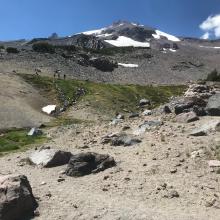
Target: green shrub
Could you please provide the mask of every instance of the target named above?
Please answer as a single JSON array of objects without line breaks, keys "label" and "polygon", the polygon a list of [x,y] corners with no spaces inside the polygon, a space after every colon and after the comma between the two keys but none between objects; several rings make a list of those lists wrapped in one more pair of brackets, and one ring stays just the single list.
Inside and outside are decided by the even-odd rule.
[{"label": "green shrub", "polygon": [[4,49],[6,48],[2,45],[0,45],[0,49]]},{"label": "green shrub", "polygon": [[220,72],[219,74],[215,68],[211,73],[209,73],[206,79],[206,81],[220,81]]},{"label": "green shrub", "polygon": [[19,50],[17,48],[11,47],[9,47],[5,50],[9,53],[19,53]]},{"label": "green shrub", "polygon": [[37,43],[33,44],[32,48],[35,52],[46,53],[54,53],[55,51],[55,50],[54,46],[46,42],[40,42],[42,43]]}]

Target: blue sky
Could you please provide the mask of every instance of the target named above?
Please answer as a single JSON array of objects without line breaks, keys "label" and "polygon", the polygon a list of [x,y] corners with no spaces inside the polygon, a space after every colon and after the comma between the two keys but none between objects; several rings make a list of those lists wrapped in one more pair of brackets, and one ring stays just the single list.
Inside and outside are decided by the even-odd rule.
[{"label": "blue sky", "polygon": [[179,36],[186,36],[199,37],[205,33],[198,26],[210,16],[220,14],[220,0],[0,0],[1,11],[0,14],[0,40],[22,39],[23,38],[30,39],[34,37],[46,37],[56,31],[60,36],[64,36],[79,32],[98,28],[106,26],[119,19],[132,21],[154,27],[171,34]]}]

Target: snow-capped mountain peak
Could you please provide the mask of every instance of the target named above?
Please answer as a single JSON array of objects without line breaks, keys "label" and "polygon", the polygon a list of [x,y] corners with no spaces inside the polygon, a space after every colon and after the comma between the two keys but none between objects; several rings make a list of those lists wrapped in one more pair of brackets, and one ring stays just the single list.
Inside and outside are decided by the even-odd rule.
[{"label": "snow-capped mountain peak", "polygon": [[112,46],[121,47],[126,47],[130,46],[137,47],[150,47],[150,43],[152,40],[157,41],[167,41],[172,43],[173,42],[178,42],[181,40],[175,36],[169,34],[153,28],[147,26],[132,22],[124,21],[116,21],[118,22],[114,22],[112,25],[100,29],[83,32],[81,34],[93,36],[107,44]]}]

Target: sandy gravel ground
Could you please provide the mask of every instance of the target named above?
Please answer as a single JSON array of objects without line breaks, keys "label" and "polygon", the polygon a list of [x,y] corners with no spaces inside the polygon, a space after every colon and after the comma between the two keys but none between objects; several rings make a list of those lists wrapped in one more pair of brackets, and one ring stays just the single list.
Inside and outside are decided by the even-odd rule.
[{"label": "sandy gravel ground", "polygon": [[[42,169],[21,163],[20,160],[27,157],[31,151],[11,154],[0,158],[0,174],[18,173],[27,175],[33,189],[33,193],[38,199],[40,216],[35,220],[88,220],[93,219],[118,220],[219,220],[220,212],[220,175],[208,167],[207,161],[214,158],[214,149],[219,133],[215,132],[203,137],[189,137],[189,131],[214,118],[204,117],[199,121],[188,124],[180,124],[165,120],[164,124],[159,130],[147,132],[141,136],[142,143],[131,147],[113,147],[108,144],[104,145],[100,143],[102,136],[112,132],[121,131],[124,125],[129,125],[133,129],[126,131],[131,133],[134,128],[148,118],[130,119],[125,120],[122,124],[115,126],[110,126],[105,122],[98,122],[89,126],[79,125],[51,129],[48,133],[52,140],[45,145],[71,151],[72,153],[87,152],[108,153],[116,159],[117,166],[100,173],[77,178],[68,177],[61,173],[66,166],[47,169]],[[202,150],[200,156],[196,158],[191,158],[191,151]],[[169,198],[173,190],[178,191],[179,197]],[[66,181],[58,182],[59,177],[63,177]]]},{"label": "sandy gravel ground", "polygon": [[41,112],[41,108],[46,105],[50,104],[49,100],[41,95],[40,95],[38,91],[14,74],[0,73],[0,117],[1,121],[0,125],[0,129],[5,128],[3,129],[15,127],[17,128],[38,126],[42,123],[49,122],[50,118]]}]

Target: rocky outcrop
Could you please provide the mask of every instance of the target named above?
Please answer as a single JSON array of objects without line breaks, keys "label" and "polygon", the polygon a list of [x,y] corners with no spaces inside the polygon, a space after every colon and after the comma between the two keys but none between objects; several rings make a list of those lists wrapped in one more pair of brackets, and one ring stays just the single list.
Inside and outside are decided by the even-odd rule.
[{"label": "rocky outcrop", "polygon": [[116,67],[117,69],[118,65],[116,62],[111,61],[107,58],[103,57],[99,57],[97,58],[93,58],[89,59],[89,64],[94,67],[102,71],[107,72],[112,72]]},{"label": "rocky outcrop", "polygon": [[3,220],[19,220],[28,219],[33,216],[35,210],[37,206],[37,203],[33,195],[32,190],[32,189],[26,176],[20,175],[7,175],[5,176],[0,176],[0,219]]},{"label": "rocky outcrop", "polygon": [[66,171],[65,170],[66,175],[71,176],[77,177],[91,174],[92,173],[97,173],[104,170],[112,167],[116,165],[114,158],[108,155],[102,154],[93,153],[87,152],[89,153],[82,153],[72,156],[68,164]]},{"label": "rocky outcrop", "polygon": [[35,165],[40,166],[47,168],[58,166],[60,166],[68,163],[72,155],[70,152],[60,151],[62,150],[50,149],[40,149],[30,155],[29,158],[30,162]]}]

